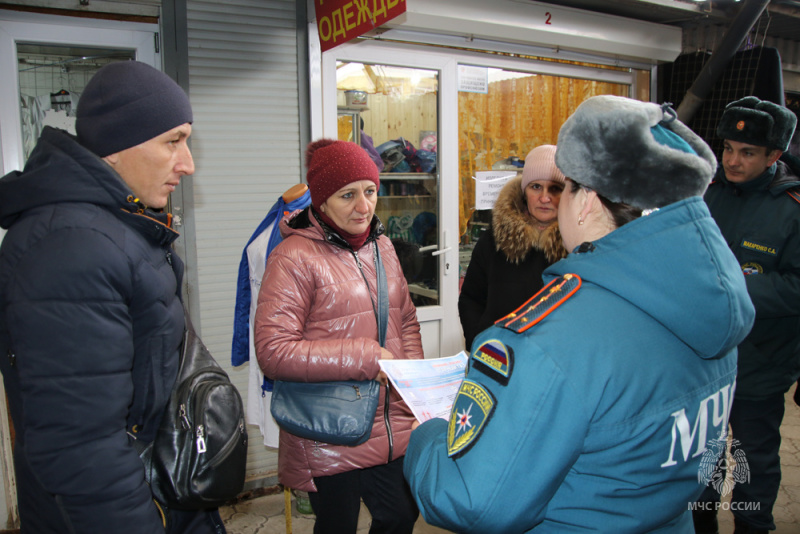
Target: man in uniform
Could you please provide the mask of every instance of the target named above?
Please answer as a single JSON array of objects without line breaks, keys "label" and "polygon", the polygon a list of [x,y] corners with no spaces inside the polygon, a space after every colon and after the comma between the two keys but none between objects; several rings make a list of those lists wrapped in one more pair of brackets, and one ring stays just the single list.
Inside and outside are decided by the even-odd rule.
[{"label": "man in uniform", "polygon": [[[733,452],[746,459],[750,479],[740,476],[733,491],[731,506],[738,534],[764,532],[775,529],[772,511],[778,493],[781,476],[779,452],[781,423],[784,415],[784,395],[800,376],[800,182],[797,171],[779,159],[787,149],[797,122],[796,116],[785,107],[750,96],[727,104],[717,129],[717,135],[724,140],[722,163],[714,181],[705,194],[707,205],[744,272],[748,291],[756,310],[756,319],[752,331],[739,346],[737,384],[730,417]],[[694,513],[697,532],[717,532],[716,510],[712,507]],[[707,502],[719,501],[719,494],[709,486],[699,500]]]}]

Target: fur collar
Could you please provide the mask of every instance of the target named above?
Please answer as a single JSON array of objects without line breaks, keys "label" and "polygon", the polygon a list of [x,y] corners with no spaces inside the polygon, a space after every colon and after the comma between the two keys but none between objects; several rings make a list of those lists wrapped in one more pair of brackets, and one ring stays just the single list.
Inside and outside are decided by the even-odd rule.
[{"label": "fur collar", "polygon": [[501,190],[493,210],[492,219],[492,229],[497,249],[505,254],[509,261],[516,264],[522,262],[532,248],[542,251],[549,262],[555,262],[567,255],[562,242],[557,221],[544,230],[540,230],[532,224],[532,218],[528,213],[521,187],[521,176],[517,176],[509,181]]}]

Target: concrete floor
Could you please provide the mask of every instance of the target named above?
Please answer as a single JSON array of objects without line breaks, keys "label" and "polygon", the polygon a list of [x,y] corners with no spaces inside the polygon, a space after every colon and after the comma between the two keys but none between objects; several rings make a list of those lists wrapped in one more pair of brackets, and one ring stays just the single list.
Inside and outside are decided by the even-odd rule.
[{"label": "concrete floor", "polygon": [[[291,530],[287,529],[284,494],[277,489],[278,493],[244,501],[220,510],[229,534],[312,534],[314,521],[313,516],[298,515],[292,498]],[[775,520],[777,528],[775,534],[800,534],[800,408],[792,400],[794,388],[786,396],[786,414],[781,429],[783,438],[781,446],[782,478],[781,490],[774,511]],[[450,532],[428,525],[421,516],[414,530],[414,534],[440,534]],[[719,516],[720,520],[720,534],[731,534],[733,530],[733,520],[730,511],[722,511]],[[370,518],[366,509],[362,504],[362,513],[360,518],[358,534],[365,534],[369,531]]]}]

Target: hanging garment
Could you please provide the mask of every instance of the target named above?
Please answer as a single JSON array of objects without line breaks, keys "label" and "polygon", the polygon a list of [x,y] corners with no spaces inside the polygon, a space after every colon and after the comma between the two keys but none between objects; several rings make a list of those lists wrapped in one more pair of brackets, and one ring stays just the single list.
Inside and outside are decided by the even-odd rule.
[{"label": "hanging garment", "polygon": [[[49,92],[38,96],[20,95],[21,121],[24,153],[27,158],[40,137],[44,126],[48,125],[58,127],[65,130],[74,135],[75,134],[74,123],[80,93],[72,91],[61,94],[55,99]],[[47,121],[47,115],[58,111],[62,112],[58,119],[52,118]],[[64,114],[69,119],[63,119]]]},{"label": "hanging garment", "polygon": [[258,226],[245,247],[240,264],[234,318],[234,330],[232,348],[232,366],[238,366],[250,361],[246,415],[247,423],[258,426],[264,438],[264,445],[278,448],[279,429],[270,413],[270,406],[272,393],[272,381],[265,378],[255,359],[255,352],[253,336],[253,320],[255,316],[258,295],[269,254],[282,240],[279,230],[279,223],[282,217],[290,213],[308,206],[311,202],[310,192],[306,191],[302,196],[288,203],[281,196],[271,208],[265,218]]}]

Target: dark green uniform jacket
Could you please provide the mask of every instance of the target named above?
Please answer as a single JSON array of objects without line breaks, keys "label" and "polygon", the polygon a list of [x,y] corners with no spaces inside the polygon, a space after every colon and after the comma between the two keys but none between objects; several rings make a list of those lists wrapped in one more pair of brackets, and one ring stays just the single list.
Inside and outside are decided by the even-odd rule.
[{"label": "dark green uniform jacket", "polygon": [[736,184],[728,182],[721,167],[705,195],[705,199],[713,216],[746,275],[747,288],[756,310],[756,320],[752,331],[739,347],[737,397],[753,400],[787,391],[800,375],[800,182],[797,169],[793,170],[782,161],[778,161],[762,175],[748,183]]}]

